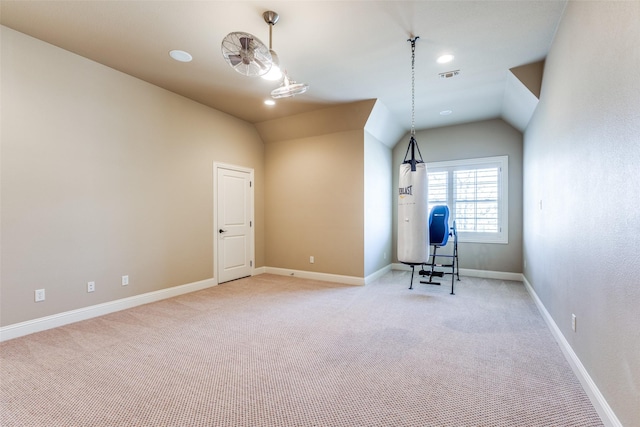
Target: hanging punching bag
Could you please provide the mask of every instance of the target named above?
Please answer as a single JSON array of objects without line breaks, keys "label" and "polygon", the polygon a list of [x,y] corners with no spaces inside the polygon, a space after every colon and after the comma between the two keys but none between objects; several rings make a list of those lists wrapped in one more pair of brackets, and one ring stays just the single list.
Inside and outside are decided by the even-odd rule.
[{"label": "hanging punching bag", "polygon": [[[415,152],[418,144],[412,135],[404,162],[400,165],[399,176],[398,205],[398,240],[397,255],[400,262],[408,264],[420,264],[427,263],[429,254],[428,209],[428,185],[426,164],[421,160],[416,159]],[[406,158],[411,151],[411,159]]]}]

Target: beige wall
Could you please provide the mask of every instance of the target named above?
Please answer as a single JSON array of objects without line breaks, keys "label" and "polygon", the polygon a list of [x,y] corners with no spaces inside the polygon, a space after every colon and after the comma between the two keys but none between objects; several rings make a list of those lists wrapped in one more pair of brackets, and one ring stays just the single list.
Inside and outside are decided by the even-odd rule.
[{"label": "beige wall", "polygon": [[[370,275],[389,265],[391,257],[391,151],[388,139],[398,132],[398,127],[384,106],[377,100],[364,100],[259,123],[256,126],[266,144],[265,153],[266,187],[266,266],[276,268],[298,270],[362,278]],[[315,264],[309,262],[309,256],[314,256]]]},{"label": "beige wall", "polygon": [[[213,277],[213,161],[219,161],[255,169],[256,266],[264,266],[264,146],[254,126],[81,57],[2,27],[1,232],[1,326]],[[34,304],[34,289],[46,289],[46,301]],[[96,292],[86,293],[87,281],[96,281]],[[119,282],[122,275],[130,275],[130,285],[124,288]]]},{"label": "beige wall", "polygon": [[[525,275],[606,400],[625,427],[640,427],[640,283],[638,267],[640,263],[640,50],[640,2],[569,2],[546,61],[540,102],[524,137],[524,237]],[[571,313],[577,315],[577,330],[573,332],[571,326]]]},{"label": "beige wall", "polygon": [[[517,273],[522,272],[522,134],[499,118],[480,122],[451,126],[416,132],[416,139],[425,162],[431,162],[508,155],[509,177],[509,244],[459,243],[460,268]],[[410,136],[406,135],[393,149],[393,188],[397,189],[399,166],[403,162]],[[394,230],[397,230],[397,193],[394,197]],[[397,233],[394,232],[394,262],[397,262]]]},{"label": "beige wall", "polygon": [[[265,206],[266,242],[265,249],[266,265],[270,267],[308,271],[357,277],[363,277],[363,175],[363,130],[350,130],[331,134],[267,143],[265,151]],[[310,265],[309,256],[315,256],[315,263]]]}]

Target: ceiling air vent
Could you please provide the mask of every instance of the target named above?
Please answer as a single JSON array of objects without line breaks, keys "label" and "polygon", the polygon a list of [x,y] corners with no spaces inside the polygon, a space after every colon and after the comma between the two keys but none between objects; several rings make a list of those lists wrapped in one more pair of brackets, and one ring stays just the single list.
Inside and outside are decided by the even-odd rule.
[{"label": "ceiling air vent", "polygon": [[446,79],[454,77],[460,74],[460,70],[452,70],[454,71],[449,71],[441,73],[439,73],[440,78]]}]

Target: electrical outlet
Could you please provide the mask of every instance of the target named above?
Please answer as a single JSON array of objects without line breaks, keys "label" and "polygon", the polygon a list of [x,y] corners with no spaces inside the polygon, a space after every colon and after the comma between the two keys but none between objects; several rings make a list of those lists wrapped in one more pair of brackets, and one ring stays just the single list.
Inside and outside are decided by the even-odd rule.
[{"label": "electrical outlet", "polygon": [[87,283],[87,292],[89,292],[90,293],[95,291],[95,282],[93,281],[91,281]]},{"label": "electrical outlet", "polygon": [[45,289],[38,289],[40,290],[35,290],[35,302],[40,302],[45,300]]},{"label": "electrical outlet", "polygon": [[314,256],[310,256],[309,262],[312,264],[315,262]]},{"label": "electrical outlet", "polygon": [[123,277],[122,275],[122,286],[126,286],[129,285],[129,277],[128,275],[124,275]]},{"label": "electrical outlet", "polygon": [[576,332],[576,320],[577,322],[576,315],[574,314],[572,314],[571,326],[573,331]]}]

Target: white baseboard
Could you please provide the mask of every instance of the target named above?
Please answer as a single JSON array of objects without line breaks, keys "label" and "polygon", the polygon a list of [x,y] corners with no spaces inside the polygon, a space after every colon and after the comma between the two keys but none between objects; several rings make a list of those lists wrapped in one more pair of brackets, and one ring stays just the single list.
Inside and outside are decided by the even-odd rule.
[{"label": "white baseboard", "polygon": [[532,297],[549,328],[552,334],[558,343],[564,355],[600,417],[607,427],[622,427],[621,423],[603,396],[574,351],[545,307],[526,277],[522,276],[522,279],[527,290]]},{"label": "white baseboard", "polygon": [[392,270],[392,265],[390,264],[369,275],[364,278],[364,284],[368,284],[376,280],[388,272]]},{"label": "white baseboard", "polygon": [[0,342],[57,327],[123,310],[145,304],[204,289],[217,285],[215,278],[200,281],[121,299],[39,318],[2,327],[0,327]]},{"label": "white baseboard", "polygon": [[[254,275],[266,273],[288,276],[294,276],[303,278],[354,285],[364,285],[372,282],[391,270],[401,270],[410,271],[411,267],[405,264],[399,263],[395,263],[386,266],[379,270],[364,278],[306,271],[280,268],[270,267],[262,267],[254,269]],[[464,276],[496,279],[503,280],[522,281],[523,277],[521,273],[478,270],[466,269],[460,269],[460,274]]]},{"label": "white baseboard", "polygon": [[[522,281],[523,277],[521,273],[494,271],[483,270],[467,269],[460,268],[459,272],[461,276],[485,278],[503,280]],[[411,269],[410,265],[399,263],[395,263],[391,265],[393,270],[401,270],[410,271]]]},{"label": "white baseboard", "polygon": [[392,270],[391,263],[375,272],[364,278],[331,274],[297,270],[269,267],[262,267],[254,269],[254,275],[262,274],[266,273],[280,275],[301,277],[301,278],[340,283],[351,285],[364,285],[370,283]]},{"label": "white baseboard", "polygon": [[264,267],[264,273],[288,276],[293,276],[308,279],[353,285],[365,285],[365,279],[360,277],[339,275],[315,272],[297,270],[271,267]]},{"label": "white baseboard", "polygon": [[460,274],[464,276],[484,278],[503,280],[518,281],[522,282],[524,276],[520,273],[509,272],[493,271],[484,270],[466,269],[460,268]]}]

